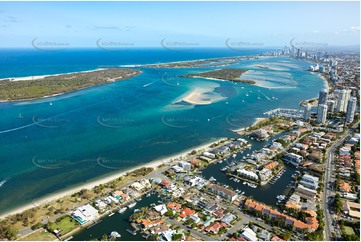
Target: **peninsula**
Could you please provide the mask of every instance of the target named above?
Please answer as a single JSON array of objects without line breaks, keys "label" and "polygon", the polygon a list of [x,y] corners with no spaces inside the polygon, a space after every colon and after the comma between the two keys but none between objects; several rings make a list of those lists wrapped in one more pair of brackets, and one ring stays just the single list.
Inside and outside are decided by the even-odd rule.
[{"label": "peninsula", "polygon": [[34,99],[43,98],[63,94],[90,87],[123,80],[139,75],[142,71],[123,68],[109,68],[107,69],[100,69],[92,71],[64,74],[47,76],[23,78],[11,78],[0,80],[0,101],[16,101]]},{"label": "peninsula", "polygon": [[224,68],[222,69],[205,72],[193,74],[187,74],[182,76],[182,77],[201,78],[206,78],[220,80],[226,80],[235,82],[239,82],[249,84],[254,84],[257,82],[250,80],[242,80],[241,81],[240,76],[248,70],[239,69],[235,68]]}]

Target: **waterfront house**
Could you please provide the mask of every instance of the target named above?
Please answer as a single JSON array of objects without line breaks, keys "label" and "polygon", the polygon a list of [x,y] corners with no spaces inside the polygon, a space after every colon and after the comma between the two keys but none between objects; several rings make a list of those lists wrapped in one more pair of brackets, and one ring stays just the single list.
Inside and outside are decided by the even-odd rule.
[{"label": "waterfront house", "polygon": [[263,167],[267,169],[272,169],[276,167],[278,164],[278,162],[274,161],[268,163]]},{"label": "waterfront house", "polygon": [[165,204],[161,204],[154,207],[154,209],[161,215],[163,215],[168,211],[166,206]]},{"label": "waterfront house", "polygon": [[98,210],[89,204],[87,204],[79,207],[73,212],[71,214],[72,217],[81,224],[83,224],[89,221],[96,219],[98,215]]},{"label": "waterfront house", "polygon": [[180,161],[178,164],[179,168],[180,167],[185,171],[191,171],[192,167],[191,163],[184,161]]},{"label": "waterfront house", "polygon": [[147,229],[151,228],[155,226],[157,226],[164,223],[164,220],[155,220],[151,221],[148,219],[137,219],[136,221],[139,225],[140,223],[142,227]]},{"label": "waterfront house", "polygon": [[301,184],[299,184],[295,190],[295,191],[299,193],[313,198],[314,197],[316,196],[317,192],[316,190],[312,189],[306,187]]},{"label": "waterfront house", "polygon": [[237,172],[239,176],[244,177],[248,179],[257,181],[259,179],[258,176],[255,172],[246,170],[244,169],[238,169]]},{"label": "waterfront house", "polygon": [[281,159],[284,160],[286,162],[288,162],[296,166],[301,165],[299,164],[303,161],[303,157],[299,155],[292,153],[288,153]]},{"label": "waterfront house", "polygon": [[215,154],[208,152],[204,152],[202,155],[205,157],[212,159],[216,158],[215,157]]},{"label": "waterfront house", "polygon": [[317,189],[319,181],[319,178],[314,176],[308,175],[310,174],[307,174],[303,175],[300,181],[301,184],[306,187],[312,189]]}]

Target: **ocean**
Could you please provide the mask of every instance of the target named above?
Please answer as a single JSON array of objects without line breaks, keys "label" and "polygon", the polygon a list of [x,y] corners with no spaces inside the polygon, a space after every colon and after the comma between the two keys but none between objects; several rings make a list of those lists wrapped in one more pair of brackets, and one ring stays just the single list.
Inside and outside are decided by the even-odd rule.
[{"label": "ocean", "polygon": [[[160,159],[223,137],[237,137],[231,130],[244,127],[251,124],[265,112],[278,107],[289,108],[299,108],[299,102],[305,99],[314,98],[325,85],[321,78],[306,71],[310,63],[283,57],[271,57],[256,60],[248,60],[231,66],[251,70],[244,75],[246,79],[257,80],[258,86],[222,81],[193,78],[181,78],[180,75],[209,70],[213,68],[182,69],[140,68],[143,74],[127,80],[89,88],[58,96],[38,100],[0,103],[0,182],[5,181],[0,187],[0,214],[42,197],[141,164]],[[91,49],[70,50],[55,52],[48,52],[21,49],[11,50],[1,49],[0,54],[0,78],[46,75],[91,70],[99,68],[129,65],[146,64],[247,55],[255,55],[269,50],[256,50],[244,53],[225,49],[201,49],[179,52],[162,49],[139,49],[114,52]],[[186,97],[197,92],[206,105],[194,105],[181,101]]]}]

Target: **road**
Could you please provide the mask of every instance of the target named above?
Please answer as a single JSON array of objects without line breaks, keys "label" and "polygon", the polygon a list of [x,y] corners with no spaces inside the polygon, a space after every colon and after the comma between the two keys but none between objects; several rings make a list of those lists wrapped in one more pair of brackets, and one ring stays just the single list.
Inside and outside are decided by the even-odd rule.
[{"label": "road", "polygon": [[[325,166],[325,178],[322,205],[324,211],[325,219],[325,235],[326,241],[332,241],[332,232],[339,234],[338,232],[332,224],[333,217],[330,212],[331,212],[331,208],[332,200],[329,200],[330,197],[334,196],[334,192],[331,188],[330,184],[334,184],[335,180],[333,175],[333,171],[335,171],[334,159],[335,149],[339,146],[344,142],[347,137],[350,137],[353,131],[354,130],[350,129],[343,134],[339,140],[335,143],[326,151],[326,155],[327,159]],[[354,129],[358,124],[358,123],[353,126]]]}]

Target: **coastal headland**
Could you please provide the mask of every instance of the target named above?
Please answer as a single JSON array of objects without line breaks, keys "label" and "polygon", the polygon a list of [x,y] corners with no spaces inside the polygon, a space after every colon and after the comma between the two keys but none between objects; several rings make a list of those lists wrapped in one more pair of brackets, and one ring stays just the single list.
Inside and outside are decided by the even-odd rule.
[{"label": "coastal headland", "polygon": [[0,81],[0,101],[4,102],[36,99],[49,97],[71,92],[86,88],[123,80],[139,75],[142,71],[124,68],[110,68],[106,69],[101,69],[90,71],[46,76],[42,76],[23,78],[8,78]]}]

